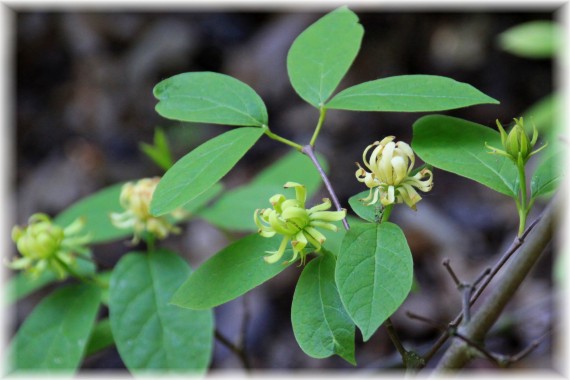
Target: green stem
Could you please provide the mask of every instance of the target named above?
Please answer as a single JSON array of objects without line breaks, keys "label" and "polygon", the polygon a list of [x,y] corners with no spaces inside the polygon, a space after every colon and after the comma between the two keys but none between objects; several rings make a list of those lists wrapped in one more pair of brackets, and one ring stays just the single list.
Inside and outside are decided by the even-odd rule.
[{"label": "green stem", "polygon": [[520,203],[517,204],[518,208],[519,218],[519,227],[518,236],[520,237],[524,232],[525,227],[526,223],[526,218],[528,214],[527,202],[526,179],[524,164],[518,164],[519,183],[520,191]]},{"label": "green stem", "polygon": [[303,147],[300,145],[292,141],[282,137],[270,131],[269,127],[265,126],[264,129],[264,133],[270,138],[274,140],[278,141],[294,148],[298,150],[298,151],[302,151]]},{"label": "green stem", "polygon": [[58,257],[56,256],[55,258],[59,264],[63,266],[68,273],[79,280],[85,283],[88,283],[96,285],[104,289],[108,287],[107,284],[105,284],[98,280],[97,278],[93,277],[87,277],[82,275],[78,273],[73,269],[66,263]]},{"label": "green stem", "polygon": [[320,114],[317,126],[316,127],[313,135],[310,141],[310,145],[314,148],[315,143],[325,119],[326,115],[326,108],[322,107],[320,109]]},{"label": "green stem", "polygon": [[390,204],[386,206],[382,215],[381,223],[383,222],[387,222],[391,214],[394,204]]}]

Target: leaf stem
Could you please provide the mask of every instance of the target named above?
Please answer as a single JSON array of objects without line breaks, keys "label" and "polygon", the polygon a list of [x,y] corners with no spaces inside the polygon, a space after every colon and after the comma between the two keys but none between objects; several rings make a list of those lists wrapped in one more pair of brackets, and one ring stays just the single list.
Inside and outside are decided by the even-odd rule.
[{"label": "leaf stem", "polygon": [[66,263],[61,259],[59,257],[55,256],[56,261],[65,268],[66,271],[72,276],[81,281],[85,283],[92,284],[96,285],[104,289],[109,287],[108,286],[108,285],[101,282],[101,281],[94,277],[87,277],[80,274],[73,269]]},{"label": "leaf stem", "polygon": [[318,122],[312,137],[309,145],[314,148],[315,143],[325,119],[326,115],[326,108],[322,105],[319,110],[320,114]]},{"label": "leaf stem", "polygon": [[391,214],[394,204],[388,204],[384,209],[382,216],[381,222],[387,222]]},{"label": "leaf stem", "polygon": [[272,132],[271,131],[268,126],[264,126],[264,133],[270,138],[274,140],[278,141],[294,148],[298,150],[298,151],[302,151],[304,149],[301,145],[280,136]]}]

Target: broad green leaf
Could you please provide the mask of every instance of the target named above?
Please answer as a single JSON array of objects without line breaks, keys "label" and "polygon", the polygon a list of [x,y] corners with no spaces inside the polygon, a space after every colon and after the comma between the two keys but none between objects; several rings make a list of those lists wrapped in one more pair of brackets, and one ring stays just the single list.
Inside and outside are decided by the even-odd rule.
[{"label": "broad green leaf", "polygon": [[208,309],[225,303],[238,297],[275,276],[289,266],[284,262],[291,258],[293,249],[289,248],[285,251],[282,261],[270,265],[264,261],[263,257],[267,255],[266,251],[273,251],[277,250],[281,241],[281,237],[265,238],[255,234],[241,239],[228,246],[209,259],[196,269],[175,293],[171,300],[171,304],[191,309]]},{"label": "broad green leaf", "polygon": [[83,284],[79,285],[70,285],[59,289],[42,300],[24,322],[11,343],[9,354],[10,360],[10,372],[33,371],[38,371],[55,373],[60,372],[72,372],[76,370],[80,363],[96,317],[100,302],[100,289],[94,286]]},{"label": "broad green leaf", "polygon": [[512,27],[499,35],[499,43],[502,49],[512,54],[526,58],[547,58],[554,57],[561,45],[562,31],[558,25],[551,21],[541,20],[528,22]]},{"label": "broad green leaf", "polygon": [[302,350],[308,355],[315,358],[327,358],[335,353],[350,363],[356,365],[354,353],[355,326],[342,305],[334,279],[336,259],[332,254],[326,253],[310,261],[304,269],[298,281],[293,298],[291,317],[294,335]]},{"label": "broad green leaf", "polygon": [[371,190],[366,190],[359,193],[349,198],[349,204],[354,212],[361,218],[370,222],[376,222],[377,216],[377,209],[375,205],[366,206],[363,202],[359,201],[368,196]]},{"label": "broad green leaf", "polygon": [[97,323],[94,327],[88,342],[85,352],[85,356],[89,356],[99,352],[105,349],[114,345],[114,341],[112,333],[111,326],[109,319],[103,319]]},{"label": "broad green leaf", "polygon": [[130,253],[122,257],[113,271],[110,286],[110,301],[109,306],[112,331],[119,353],[128,369],[136,373],[143,373],[149,370],[157,370],[170,372],[191,371],[204,372],[210,363],[213,346],[213,314],[211,310],[197,311],[180,308],[169,303],[171,296],[190,274],[190,269],[184,260],[175,254],[164,250],[147,253]]},{"label": "broad green leaf", "polygon": [[185,205],[210,188],[226,174],[230,171],[237,162],[255,143],[263,133],[263,128],[238,128],[222,134],[204,143],[186,155],[178,161],[165,173],[154,192],[151,204],[151,213],[155,215],[163,215]]},{"label": "broad green leaf", "polygon": [[414,123],[412,147],[420,158],[433,166],[474,180],[494,190],[514,198],[516,196],[517,170],[514,164],[508,158],[494,154],[489,154],[489,149],[485,147],[485,143],[502,150],[500,136],[498,132],[488,127],[457,118],[439,115],[429,115],[421,118]]},{"label": "broad green leaf", "polygon": [[162,116],[169,119],[191,122],[196,122],[240,126],[261,126],[269,124],[266,108],[262,100],[254,90],[244,83],[232,77],[222,74],[211,72],[191,72],[176,75],[158,83],[153,90],[154,96],[160,101],[156,106],[156,111]]},{"label": "broad green leaf", "polygon": [[480,104],[498,104],[498,101],[484,94],[472,86],[446,77],[427,75],[404,75],[385,78],[367,82],[348,88],[342,91],[326,104],[327,109],[340,109],[358,111],[382,111],[405,112],[418,112],[448,110]]},{"label": "broad green leaf", "polygon": [[[268,167],[257,176],[248,184],[227,192],[210,207],[203,209],[200,215],[213,225],[227,230],[238,231],[258,231],[253,219],[254,210],[261,208],[270,207],[269,198],[274,195],[280,193],[294,198],[294,191],[282,188],[285,183],[291,181],[306,185],[308,200],[312,197],[322,183],[320,176],[308,157],[297,152],[292,152]],[[326,160],[320,155],[319,160],[326,170],[327,166]]]},{"label": "broad green leaf", "polygon": [[[23,298],[45,286],[59,280],[54,272],[46,270],[37,277],[34,277],[25,272],[20,272],[12,277],[5,286],[5,297],[4,301],[6,304],[10,304]],[[93,274],[95,271],[95,265],[91,262],[82,259],[78,259],[75,269],[78,274],[83,275]]]},{"label": "broad green leaf", "polygon": [[110,218],[111,213],[124,211],[119,202],[119,197],[123,183],[110,186],[76,202],[55,217],[54,223],[64,227],[70,224],[78,218],[83,217],[86,223],[83,230],[90,233],[92,239],[92,243],[99,243],[106,242],[122,238],[132,234],[132,229],[119,229],[112,225]]},{"label": "broad green leaf", "polygon": [[337,260],[335,277],[342,302],[349,315],[362,332],[364,340],[367,341],[384,321],[397,310],[409,293],[413,282],[413,263],[411,253],[404,234],[397,225],[387,222],[380,224],[360,224],[352,227],[347,233],[342,243],[340,254]]},{"label": "broad green leaf", "polygon": [[544,152],[545,156],[540,158],[542,159],[531,178],[531,197],[533,198],[553,192],[559,186],[563,179],[565,174],[565,169],[563,165],[564,156],[564,152],[560,150],[553,150],[555,151]]},{"label": "broad green leaf", "polygon": [[306,101],[317,108],[323,106],[347,72],[358,53],[364,32],[363,27],[358,22],[358,17],[344,5],[326,15],[310,26],[298,36],[290,48],[287,58],[287,67],[290,80],[296,92]]}]

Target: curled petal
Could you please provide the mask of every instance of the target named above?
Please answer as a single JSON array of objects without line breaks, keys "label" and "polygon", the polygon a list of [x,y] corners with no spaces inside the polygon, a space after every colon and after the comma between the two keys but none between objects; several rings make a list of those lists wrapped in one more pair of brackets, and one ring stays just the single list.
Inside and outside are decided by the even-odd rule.
[{"label": "curled petal", "polygon": [[322,228],[335,232],[339,231],[338,230],[338,227],[335,225],[334,224],[316,220],[315,221],[311,221],[310,226]]},{"label": "curled petal", "polygon": [[391,164],[393,168],[393,178],[392,182],[396,185],[401,183],[407,176],[408,172],[406,162],[404,158],[400,156],[397,156],[392,159]]},{"label": "curled petal", "polygon": [[323,235],[317,230],[311,227],[307,227],[305,230],[305,236],[310,243],[312,244],[315,249],[316,253],[320,251],[322,247],[322,243],[326,240],[326,237]]},{"label": "curled petal", "polygon": [[297,201],[301,204],[301,207],[305,208],[306,196],[307,195],[305,186],[295,182],[288,182],[283,186],[286,188],[294,187],[295,188],[296,196]]},{"label": "curled petal", "polygon": [[264,256],[264,260],[268,263],[274,263],[280,260],[284,253],[288,242],[289,242],[289,238],[285,236],[282,240],[280,245],[277,251],[266,251],[271,255]]},{"label": "curled petal", "polygon": [[313,213],[317,211],[324,211],[330,209],[331,205],[331,202],[329,198],[323,198],[322,201],[324,202],[318,205],[314,206],[308,210],[309,214]]},{"label": "curled petal", "polygon": [[342,209],[341,211],[321,211],[310,214],[310,219],[313,220],[318,220],[328,222],[338,221],[344,219],[346,216],[346,209]]},{"label": "curled petal", "polygon": [[276,194],[269,199],[269,201],[275,210],[280,213],[281,211],[282,213],[282,204],[286,199],[284,195],[280,194]]},{"label": "curled petal", "polygon": [[404,203],[414,210],[416,210],[416,203],[418,203],[422,198],[412,186],[408,184],[405,184],[400,187],[399,191],[399,195],[400,195]]},{"label": "curled petal", "polygon": [[368,152],[371,148],[376,146],[380,144],[381,143],[377,141],[372,144],[367,146],[364,151],[362,157],[363,162],[366,167],[370,170],[372,170],[371,165],[372,161],[368,161],[366,157]]}]

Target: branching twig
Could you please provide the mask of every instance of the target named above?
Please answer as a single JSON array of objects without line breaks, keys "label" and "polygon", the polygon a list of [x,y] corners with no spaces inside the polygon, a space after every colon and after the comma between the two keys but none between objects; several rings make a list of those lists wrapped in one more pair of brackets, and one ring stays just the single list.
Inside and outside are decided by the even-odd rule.
[{"label": "branching twig", "polygon": [[234,344],[219,331],[220,330],[215,329],[215,338],[217,339],[232,352],[239,357],[243,365],[246,370],[250,370],[251,368],[248,357],[245,353],[245,351]]},{"label": "branching twig", "polygon": [[[535,227],[541,219],[541,217],[539,217],[529,225],[521,237],[516,237],[513,242],[498,261],[493,267],[488,276],[482,276],[479,278],[485,278],[485,280],[481,286],[475,292],[470,301],[470,306],[472,306],[499,271],[509,259],[523,243],[528,235]],[[429,362],[437,352],[449,338],[449,334],[446,332],[441,335],[424,357],[427,363]],[[462,310],[448,326],[457,326],[463,320],[463,312]],[[488,271],[488,267],[487,269],[482,274]]]},{"label": "branching twig", "polygon": [[[474,341],[482,341],[498,317],[521,283],[526,277],[551,239],[555,219],[562,208],[560,204],[561,200],[557,195],[544,212],[540,220],[528,235],[525,243],[510,264],[509,268],[482,304],[469,322],[461,326],[460,334]],[[461,368],[468,362],[470,358],[464,342],[455,341],[447,350],[436,368],[441,369]]]}]

